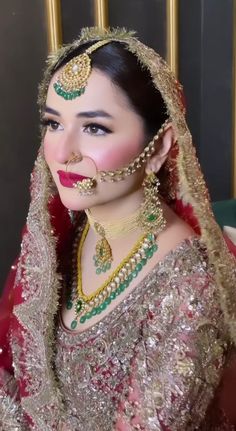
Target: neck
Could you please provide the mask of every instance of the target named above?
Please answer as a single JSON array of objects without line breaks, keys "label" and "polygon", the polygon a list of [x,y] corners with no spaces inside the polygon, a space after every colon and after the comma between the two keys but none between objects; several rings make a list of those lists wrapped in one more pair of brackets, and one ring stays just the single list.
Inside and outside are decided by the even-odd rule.
[{"label": "neck", "polygon": [[143,191],[141,188],[124,197],[116,199],[108,203],[90,208],[90,212],[93,218],[97,220],[98,222],[101,221],[112,223],[112,221],[116,221],[123,217],[129,216],[136,211],[140,207],[143,200]]}]

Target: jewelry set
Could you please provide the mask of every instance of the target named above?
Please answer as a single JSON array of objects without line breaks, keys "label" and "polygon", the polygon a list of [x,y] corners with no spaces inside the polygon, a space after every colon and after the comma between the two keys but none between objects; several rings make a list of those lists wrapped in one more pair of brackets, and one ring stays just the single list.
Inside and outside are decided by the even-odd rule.
[{"label": "jewelry set", "polygon": [[[79,321],[81,325],[94,316],[103,312],[116,297],[126,290],[129,285],[151,258],[158,248],[156,241],[158,235],[164,228],[166,224],[158,195],[159,180],[152,171],[143,181],[144,200],[141,206],[135,213],[111,223],[98,221],[93,216],[90,210],[86,210],[87,222],[81,234],[77,236],[74,245],[74,253],[73,262],[75,270],[73,283],[68,290],[66,306],[68,310],[74,309],[74,317],[71,323],[71,329],[76,330]],[[139,228],[143,233],[130,252],[102,285],[90,295],[85,295],[82,285],[82,277],[81,258],[83,248],[90,226],[100,238],[96,244],[95,253],[93,257],[95,269],[97,275],[110,270],[112,266],[113,256],[109,240],[124,237],[129,233]],[[72,100],[84,93],[91,70],[91,59],[89,55],[94,51],[109,42],[109,40],[96,42],[83,53],[69,61],[63,68],[54,86],[55,92],[66,100]],[[96,192],[97,182],[118,182],[133,174],[145,164],[155,151],[155,145],[162,136],[168,121],[168,119],[162,126],[151,142],[146,146],[139,156],[134,159],[129,165],[114,171],[98,171],[95,177],[87,179],[74,184],[80,195],[87,196]],[[70,163],[80,162],[83,157],[74,153],[66,165],[66,172]]]}]

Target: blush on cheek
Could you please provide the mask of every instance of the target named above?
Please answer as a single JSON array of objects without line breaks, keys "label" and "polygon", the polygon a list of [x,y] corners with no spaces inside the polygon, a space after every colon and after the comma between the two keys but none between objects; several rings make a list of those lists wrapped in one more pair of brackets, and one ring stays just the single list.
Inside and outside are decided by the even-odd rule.
[{"label": "blush on cheek", "polygon": [[[123,167],[129,164],[134,158],[138,156],[141,151],[140,146],[137,142],[128,142],[122,145],[122,147],[116,148],[107,149],[103,151],[100,150],[96,155],[96,163],[98,170],[115,170]],[[95,161],[95,156],[94,159]]]}]

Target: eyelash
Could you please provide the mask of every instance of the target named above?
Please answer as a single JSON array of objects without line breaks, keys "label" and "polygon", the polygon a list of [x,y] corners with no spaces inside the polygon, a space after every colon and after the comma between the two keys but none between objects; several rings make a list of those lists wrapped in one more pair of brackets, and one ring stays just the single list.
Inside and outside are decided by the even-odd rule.
[{"label": "eyelash", "polygon": [[[104,133],[108,134],[112,133],[112,131],[103,125],[96,123],[90,123],[86,125],[83,128],[84,131],[89,130],[87,129],[92,128],[94,127],[98,129],[98,130],[102,130]],[[94,134],[92,133],[91,133],[92,135]],[[88,131],[87,133],[89,133]],[[95,133],[94,135],[96,135]]]},{"label": "eyelash", "polygon": [[[90,127],[90,129],[94,127],[98,129],[98,130],[102,130],[104,133],[105,134],[109,134],[113,132],[108,128],[98,123],[89,123],[83,127],[83,131],[87,133],[89,133],[88,130]],[[42,126],[47,128],[51,126],[53,131],[57,131],[59,129],[53,129],[53,124],[54,126],[57,125],[57,127],[60,123],[56,121],[51,119],[44,118],[42,119],[41,120],[41,124]],[[96,136],[96,133],[91,133],[89,134]],[[99,135],[98,133],[97,135]]]},{"label": "eyelash", "polygon": [[[41,125],[44,127],[48,128],[50,126],[54,125],[58,125],[60,124],[56,121],[51,119],[44,118],[42,119],[41,120]],[[53,129],[56,130],[58,129]]]}]

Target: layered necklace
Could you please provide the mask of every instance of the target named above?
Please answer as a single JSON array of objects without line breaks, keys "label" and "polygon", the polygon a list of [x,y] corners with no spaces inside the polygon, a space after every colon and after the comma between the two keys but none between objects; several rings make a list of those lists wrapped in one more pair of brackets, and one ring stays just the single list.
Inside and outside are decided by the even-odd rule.
[{"label": "layered necklace", "polygon": [[[83,247],[85,241],[91,224],[87,222],[82,232],[82,235],[78,235],[74,245],[74,256],[76,270],[73,279],[72,288],[67,298],[66,307],[69,311],[74,308],[74,316],[70,326],[72,330],[76,329],[79,322],[83,324],[94,316],[102,313],[111,303],[118,296],[127,289],[133,279],[135,279],[148,261],[158,249],[156,242],[156,235],[152,233],[143,234],[135,244],[130,252],[122,261],[102,285],[91,294],[87,295],[84,293],[82,285],[82,276],[81,259]],[[122,234],[126,234],[126,229],[122,228]],[[109,223],[109,229],[105,229],[107,233],[111,227]],[[135,223],[133,228],[136,229]],[[117,225],[114,229],[117,230]],[[136,218],[135,214],[133,217]]]}]

